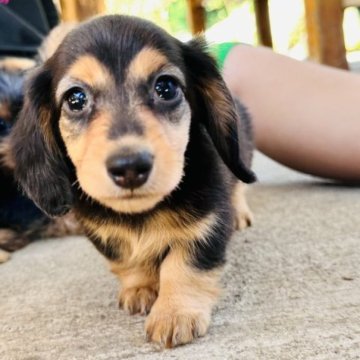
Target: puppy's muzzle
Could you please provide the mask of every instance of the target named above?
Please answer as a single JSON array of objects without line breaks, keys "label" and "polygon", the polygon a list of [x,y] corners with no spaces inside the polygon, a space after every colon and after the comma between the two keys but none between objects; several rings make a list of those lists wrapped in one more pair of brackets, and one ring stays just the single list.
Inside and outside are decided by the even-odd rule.
[{"label": "puppy's muzzle", "polygon": [[147,151],[133,153],[125,152],[113,155],[106,161],[107,170],[110,176],[116,185],[122,188],[132,190],[140,187],[147,181],[153,166],[153,155]]}]

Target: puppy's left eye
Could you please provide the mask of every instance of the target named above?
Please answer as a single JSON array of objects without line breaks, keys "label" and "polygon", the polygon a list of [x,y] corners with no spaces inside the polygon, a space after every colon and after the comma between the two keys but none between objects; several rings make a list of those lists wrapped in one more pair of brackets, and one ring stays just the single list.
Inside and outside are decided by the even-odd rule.
[{"label": "puppy's left eye", "polygon": [[170,101],[175,99],[179,96],[180,92],[178,81],[172,77],[167,75],[162,75],[156,80],[155,85],[155,91],[157,95],[161,100],[166,101]]},{"label": "puppy's left eye", "polygon": [[84,90],[78,87],[76,87],[71,89],[66,93],[65,100],[67,103],[69,109],[74,112],[79,112],[83,110],[86,106],[88,102],[88,99],[86,94]]}]

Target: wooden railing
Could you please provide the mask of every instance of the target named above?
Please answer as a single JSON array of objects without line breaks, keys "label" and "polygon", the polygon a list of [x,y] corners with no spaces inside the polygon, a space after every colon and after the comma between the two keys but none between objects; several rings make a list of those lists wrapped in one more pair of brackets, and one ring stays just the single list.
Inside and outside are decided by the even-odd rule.
[{"label": "wooden railing", "polygon": [[[344,7],[351,6],[360,6],[360,0],[304,0],[308,41],[309,54],[311,58],[321,63],[345,69],[348,68],[342,25]],[[105,12],[105,5],[103,0],[60,0],[62,11],[62,18],[67,21],[79,21],[101,13]],[[257,28],[259,43],[266,46],[272,47],[271,26],[269,16],[268,0],[253,0],[254,4]],[[186,0],[188,7],[188,15],[190,27],[193,34],[204,32],[206,27],[206,14],[203,0]]]}]

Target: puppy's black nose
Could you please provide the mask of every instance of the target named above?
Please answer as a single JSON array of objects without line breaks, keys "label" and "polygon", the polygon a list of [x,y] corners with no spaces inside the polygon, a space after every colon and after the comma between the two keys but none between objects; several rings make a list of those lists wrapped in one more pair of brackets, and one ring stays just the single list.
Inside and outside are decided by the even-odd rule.
[{"label": "puppy's black nose", "polygon": [[147,180],[151,171],[153,163],[153,155],[148,152],[145,151],[137,153],[121,154],[111,156],[106,162],[107,170],[115,184],[120,187],[127,189],[134,189],[139,187],[144,184]]}]

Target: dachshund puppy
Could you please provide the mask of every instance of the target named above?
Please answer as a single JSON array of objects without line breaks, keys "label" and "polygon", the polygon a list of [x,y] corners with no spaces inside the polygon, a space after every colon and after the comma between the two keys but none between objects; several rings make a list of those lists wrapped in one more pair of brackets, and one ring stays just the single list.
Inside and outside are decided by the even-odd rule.
[{"label": "dachshund puppy", "polygon": [[27,58],[7,57],[0,59],[0,185],[0,263],[7,261],[10,257],[10,253],[23,247],[31,241],[39,238],[58,237],[82,234],[81,227],[72,214],[58,219],[51,219],[38,208],[19,188],[14,179],[13,173],[14,165],[10,155],[9,144],[10,133],[23,103],[23,87],[27,71],[36,66],[37,62],[42,63],[53,54],[66,35],[76,25],[64,23],[54,28],[44,40],[40,48],[37,61]]},{"label": "dachshund puppy", "polygon": [[38,238],[67,236],[81,234],[81,228],[71,214],[59,219],[52,220],[46,215],[27,197],[20,191],[13,177],[13,171],[14,165],[10,157],[9,144],[9,136],[23,103],[23,86],[27,70],[35,67],[37,62],[43,63],[51,56],[69,31],[74,28],[74,24],[63,23],[54,28],[44,40],[39,49],[37,61],[28,58],[6,57],[0,59],[0,185],[0,263],[7,261],[10,256],[10,252],[20,249],[33,240]]},{"label": "dachshund puppy", "polygon": [[27,193],[42,210],[51,216],[60,216],[73,209],[92,243],[109,260],[112,270],[121,280],[122,286],[118,304],[130,313],[148,314],[145,326],[148,339],[169,347],[187,343],[205,334],[209,326],[211,311],[218,297],[220,275],[225,259],[226,246],[234,230],[234,222],[241,226],[251,221],[251,214],[246,204],[240,180],[248,184],[256,179],[250,167],[252,144],[248,117],[244,108],[233,100],[221,77],[214,61],[207,53],[201,40],[182,43],[151,23],[137,18],[116,15],[97,18],[81,25],[68,34],[53,56],[31,76],[27,85],[24,107],[12,132],[11,143],[16,177]]},{"label": "dachshund puppy", "polygon": [[21,195],[13,178],[12,170],[11,169],[13,165],[9,157],[7,141],[14,120],[22,105],[23,93],[22,89],[24,76],[20,73],[13,73],[0,70],[0,185],[0,263],[6,261],[9,256],[5,251],[12,251],[25,245],[29,241],[22,236],[18,236],[18,232],[26,226],[31,219],[36,219],[41,212],[36,207],[29,199]]},{"label": "dachshund puppy", "polygon": [[26,196],[21,192],[13,177],[13,170],[15,166],[11,158],[9,148],[9,141],[11,130],[15,122],[23,102],[23,86],[25,75],[24,70],[28,68],[23,66],[31,63],[20,61],[27,59],[6,58],[0,62],[0,106],[0,211],[0,263],[6,261],[9,257],[9,252],[17,250],[25,246],[32,240],[43,237],[57,237],[79,233],[79,226],[72,217],[74,216],[68,215],[61,219],[51,219],[46,215]]}]

